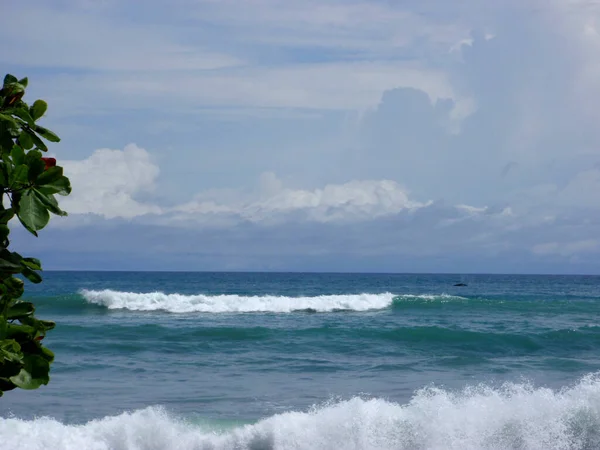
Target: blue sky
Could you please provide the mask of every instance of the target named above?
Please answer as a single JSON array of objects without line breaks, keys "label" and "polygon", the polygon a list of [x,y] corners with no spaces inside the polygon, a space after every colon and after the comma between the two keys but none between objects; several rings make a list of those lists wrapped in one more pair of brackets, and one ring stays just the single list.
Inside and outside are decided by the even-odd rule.
[{"label": "blue sky", "polygon": [[63,138],[52,150],[71,178],[75,192],[61,203],[71,216],[54,220],[37,240],[17,231],[14,242],[24,251],[41,255],[50,269],[385,271],[441,272],[600,273],[600,35],[600,8],[594,0],[455,1],[219,0],[129,1],[13,1],[0,19],[0,38],[9,43],[0,54],[5,71],[30,78],[29,101],[41,96],[51,105],[44,123]]}]

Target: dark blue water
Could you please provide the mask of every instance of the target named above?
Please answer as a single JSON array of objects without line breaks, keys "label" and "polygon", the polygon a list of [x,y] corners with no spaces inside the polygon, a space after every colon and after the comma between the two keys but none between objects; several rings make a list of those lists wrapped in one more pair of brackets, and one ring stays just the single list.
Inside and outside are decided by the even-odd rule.
[{"label": "dark blue water", "polygon": [[[212,273],[129,273],[47,272],[43,285],[29,287],[26,297],[38,304],[38,316],[58,324],[43,342],[56,353],[51,383],[37,391],[8,392],[0,401],[2,416],[15,418],[0,420],[0,437],[21,448],[163,449],[282,448],[600,448],[600,383],[594,374],[600,370],[600,276],[536,276]],[[40,430],[53,438],[46,441],[39,437]],[[459,281],[469,286],[454,287]]]}]

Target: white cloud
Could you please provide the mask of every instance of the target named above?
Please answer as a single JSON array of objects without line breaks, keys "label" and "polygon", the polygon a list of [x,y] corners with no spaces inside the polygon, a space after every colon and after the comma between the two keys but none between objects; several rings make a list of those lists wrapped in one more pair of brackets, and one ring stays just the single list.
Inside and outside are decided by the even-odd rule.
[{"label": "white cloud", "polygon": [[71,195],[61,200],[61,206],[71,214],[96,214],[109,219],[118,217],[129,218],[151,213],[160,213],[160,208],[154,205],[139,202],[135,200],[136,194],[153,189],[159,172],[158,167],[152,162],[149,154],[143,149],[138,147],[134,144],[129,144],[122,150],[100,149],[95,151],[89,158],[79,161],[58,161],[64,168],[65,174],[70,178],[73,190]]},{"label": "white cloud", "polygon": [[341,184],[331,184],[313,190],[285,188],[281,180],[271,173],[266,173],[261,176],[259,188],[254,194],[246,195],[242,192],[234,193],[227,191],[221,196],[217,191],[213,197],[202,192],[194,201],[174,207],[172,211],[176,212],[174,220],[193,220],[210,221],[217,214],[233,215],[240,220],[271,223],[297,219],[304,221],[326,222],[374,220],[380,217],[392,215],[407,210],[415,210],[430,204],[410,200],[406,191],[396,182],[389,180],[356,180]]},{"label": "white cloud", "polygon": [[[249,192],[241,190],[211,190],[197,194],[193,201],[168,208],[161,208],[151,203],[143,203],[135,199],[138,194],[154,190],[159,169],[147,151],[133,144],[129,144],[122,150],[98,149],[88,158],[81,161],[62,161],[66,175],[70,177],[74,192],[62,201],[62,206],[72,214],[94,214],[109,218],[131,218],[148,214],[164,215],[167,221],[212,221],[215,215],[235,216],[239,220],[258,222],[286,221],[292,214],[303,214],[302,219],[317,222],[371,220],[430,205],[409,199],[407,191],[394,180],[355,180],[342,184],[328,184],[322,188],[310,189],[298,189],[286,188],[283,183],[273,172],[262,173],[256,189]],[[477,208],[462,206],[472,214]]]}]

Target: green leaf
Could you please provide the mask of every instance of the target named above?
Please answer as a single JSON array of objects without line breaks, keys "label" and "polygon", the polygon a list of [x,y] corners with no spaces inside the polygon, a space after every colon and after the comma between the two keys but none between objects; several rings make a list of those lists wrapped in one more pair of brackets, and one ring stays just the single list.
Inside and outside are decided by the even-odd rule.
[{"label": "green leaf", "polygon": [[15,189],[17,184],[27,184],[29,180],[28,174],[29,170],[29,166],[22,164],[15,168],[11,175],[10,180],[10,186]]},{"label": "green leaf", "polygon": [[37,231],[40,230],[46,226],[50,217],[47,209],[33,190],[28,190],[22,196],[19,203],[18,218],[28,231],[37,236]]},{"label": "green leaf", "polygon": [[[0,118],[0,149],[2,154],[10,150],[14,144],[13,139],[13,130],[18,130],[19,129],[18,125],[14,122]],[[2,117],[8,117],[7,115]],[[1,109],[1,103],[0,106]]]},{"label": "green leaf", "polygon": [[42,326],[44,331],[48,331],[54,329],[56,325],[55,322],[51,321],[43,320],[39,320],[39,321]]},{"label": "green leaf", "polygon": [[41,347],[42,357],[48,361],[50,364],[54,359],[54,353],[50,350],[45,347]]},{"label": "green leaf", "polygon": [[10,339],[4,339],[0,341],[0,354],[3,358],[13,360],[20,360],[21,347],[17,341]]},{"label": "green leaf", "polygon": [[30,325],[26,325],[15,323],[9,323],[7,329],[7,336],[8,338],[17,340],[21,342],[34,339],[36,333],[36,329]]},{"label": "green leaf", "polygon": [[48,195],[51,194],[58,194],[64,196],[71,194],[71,189],[70,182],[68,178],[63,176],[57,180],[50,183],[47,183],[42,186],[39,186],[38,190],[43,193]]},{"label": "green leaf", "polygon": [[49,150],[47,146],[35,133],[31,133],[30,135],[36,148],[45,152]]},{"label": "green leaf", "polygon": [[14,305],[10,307],[7,313],[7,320],[17,319],[28,316],[32,315],[34,313],[35,309],[33,304],[29,302],[19,302]]},{"label": "green leaf", "polygon": [[18,375],[9,378],[18,388],[27,389],[36,389],[43,385],[47,385],[49,381],[49,374],[50,366],[48,361],[42,357],[37,355],[25,355],[24,360],[24,366]]},{"label": "green leaf", "polygon": [[19,124],[18,123],[14,118],[7,114],[0,113],[0,121],[4,121],[9,123],[13,126],[17,126],[18,128]]},{"label": "green leaf", "polygon": [[5,87],[10,84],[13,83],[17,83],[18,81],[18,79],[14,76],[10,74],[6,74],[3,82],[3,86]]},{"label": "green leaf", "polygon": [[4,339],[0,341],[0,377],[7,378],[18,374],[23,366],[23,360],[22,358],[23,354],[20,346],[15,340],[9,339]]},{"label": "green leaf", "polygon": [[33,182],[44,172],[45,168],[45,163],[42,159],[42,153],[33,149],[26,154],[26,163],[29,167],[28,178],[29,181]]},{"label": "green leaf", "polygon": [[4,245],[4,243],[8,237],[10,232],[10,228],[5,224],[1,224],[0,222],[0,246],[3,245]]},{"label": "green leaf", "polygon": [[15,144],[12,148],[11,153],[11,157],[15,165],[20,165],[24,163],[25,157],[25,153],[23,148]]},{"label": "green leaf", "polygon": [[24,106],[15,108],[9,110],[12,114],[18,117],[24,121],[30,126],[35,126],[35,122],[29,113],[28,108],[27,110]]},{"label": "green leaf", "polygon": [[17,82],[26,88],[28,85],[28,79],[29,78],[25,77],[20,80]]},{"label": "green leaf", "polygon": [[[0,160],[0,185],[4,186],[8,185],[7,168],[7,164],[4,163],[4,161]],[[12,169],[12,164],[9,165]]]},{"label": "green leaf", "polygon": [[14,299],[21,297],[24,287],[24,283],[21,279],[14,277],[10,277],[3,280],[0,284],[2,291],[5,295]]},{"label": "green leaf", "polygon": [[36,189],[34,189],[35,192],[42,204],[46,207],[48,211],[56,215],[63,216],[67,216],[66,212],[61,210],[55,197],[51,194],[45,194]]},{"label": "green leaf", "polygon": [[44,138],[51,142],[60,142],[60,138],[53,132],[52,131],[40,126],[35,126],[35,131]]},{"label": "green leaf", "polygon": [[25,258],[20,262],[27,267],[28,267],[33,270],[42,270],[42,268],[40,260],[35,258],[27,257],[29,258]]},{"label": "green leaf", "polygon": [[2,281],[4,289],[5,289],[6,295],[12,298],[19,298],[22,296],[24,289],[24,283],[21,279],[14,277],[10,277]]},{"label": "green leaf", "polygon": [[8,261],[2,258],[0,258],[0,272],[12,274],[16,274],[21,272],[22,268],[20,265],[12,263],[11,261]]},{"label": "green leaf", "polygon": [[[2,272],[14,274],[16,273],[20,273],[22,269],[21,262],[22,259],[18,253],[13,253],[6,249],[2,249],[0,252],[0,271]],[[5,284],[9,283],[10,278],[2,281]],[[7,286],[10,287],[10,285]]]},{"label": "green leaf", "polygon": [[10,208],[6,209],[0,210],[0,224],[5,224],[9,222],[14,216],[14,210],[13,208]]},{"label": "green leaf", "polygon": [[28,150],[32,148],[33,148],[34,144],[33,140],[30,135],[27,131],[23,131],[20,135],[18,139],[19,144],[25,149]]},{"label": "green leaf", "polygon": [[33,270],[25,266],[24,266],[21,271],[22,275],[26,277],[27,279],[33,283],[38,284],[42,282],[42,278],[40,274]]},{"label": "green leaf", "polygon": [[54,166],[45,171],[41,174],[40,174],[36,180],[36,184],[39,186],[43,186],[47,184],[51,184],[59,179],[63,176],[63,168],[59,166]]},{"label": "green leaf", "polygon": [[36,100],[32,105],[30,108],[30,113],[31,117],[35,120],[37,120],[42,117],[45,113],[47,109],[47,104],[45,101],[41,100]]}]

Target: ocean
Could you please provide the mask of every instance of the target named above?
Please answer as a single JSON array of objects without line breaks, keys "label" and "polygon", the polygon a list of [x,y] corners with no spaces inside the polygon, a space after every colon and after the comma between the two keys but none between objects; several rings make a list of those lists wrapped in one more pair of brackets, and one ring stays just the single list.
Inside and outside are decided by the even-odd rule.
[{"label": "ocean", "polygon": [[50,384],[35,391],[10,391],[0,398],[0,448],[4,450],[164,450],[427,449],[600,449],[600,276],[567,276],[378,274],[48,272],[42,285],[29,285],[25,297],[38,305],[37,316],[58,322],[43,342],[56,353]]}]

